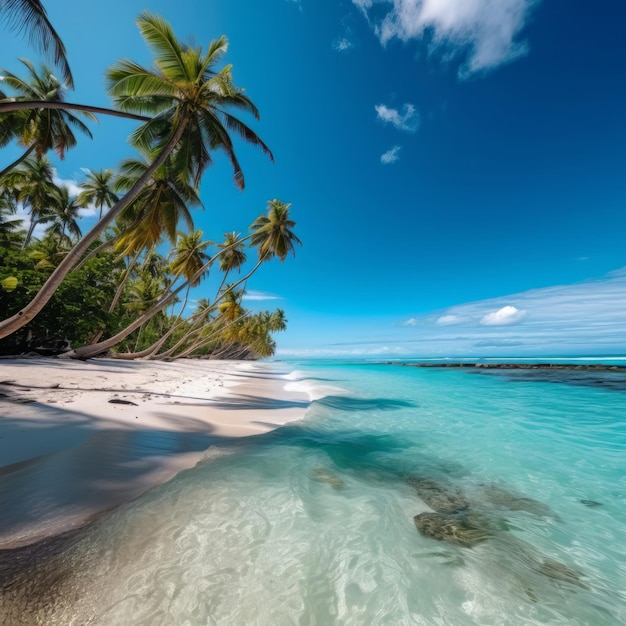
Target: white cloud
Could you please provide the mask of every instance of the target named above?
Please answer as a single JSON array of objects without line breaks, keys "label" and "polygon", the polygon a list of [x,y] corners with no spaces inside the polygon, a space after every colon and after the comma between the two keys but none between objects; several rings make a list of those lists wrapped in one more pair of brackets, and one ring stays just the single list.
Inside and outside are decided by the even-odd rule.
[{"label": "white cloud", "polygon": [[450,325],[454,325],[463,323],[469,320],[461,316],[450,314],[440,316],[436,321],[436,324],[445,326]]},{"label": "white cloud", "polygon": [[401,323],[400,322],[400,326],[407,327],[414,327],[417,325],[418,321],[416,318],[412,317]]},{"label": "white cloud", "polygon": [[[540,356],[626,354],[626,266],[599,279],[573,284],[539,288],[519,293],[462,304],[443,310],[414,316],[415,329],[389,323],[367,328],[359,327],[359,336],[350,335],[352,329],[341,329],[342,345],[319,346],[320,355],[373,355],[382,354],[456,359],[470,356],[535,357]],[[524,312],[523,324],[484,325],[480,323],[484,318],[505,321],[521,320]]]},{"label": "white cloud", "polygon": [[443,49],[446,56],[455,55],[462,52],[467,52],[465,63],[459,73],[461,77],[488,70],[515,59],[527,53],[527,44],[517,38],[523,28],[531,8],[540,0],[375,0],[351,0],[369,19],[373,19],[370,10],[375,4],[391,6],[382,19],[375,21],[374,29],[383,46],[394,38],[404,41],[427,38],[431,49]]},{"label": "white cloud", "polygon": [[481,325],[486,326],[501,326],[515,324],[521,321],[526,316],[527,312],[522,310],[520,310],[513,306],[507,305],[495,311],[490,312],[483,316],[480,322]]},{"label": "white cloud", "polygon": [[367,17],[367,10],[371,8],[373,6],[374,0],[352,0],[353,4],[356,5]]},{"label": "white cloud", "polygon": [[336,40],[333,44],[333,48],[339,52],[343,52],[348,50],[354,47],[354,45],[349,39],[345,37],[341,37]]},{"label": "white cloud", "polygon": [[251,290],[248,290],[243,296],[242,300],[255,301],[261,301],[282,299],[281,297],[270,293],[263,292]]},{"label": "white cloud", "polygon": [[382,164],[392,164],[399,160],[399,153],[401,148],[398,144],[386,152],[381,155],[380,159]]},{"label": "white cloud", "polygon": [[[68,188],[70,198],[74,198],[81,193],[82,189],[79,184],[75,179],[66,179],[59,177],[56,171],[53,180],[54,184],[60,187],[64,186]],[[100,213],[99,212],[94,205],[90,205],[79,210],[80,217],[92,217]],[[85,171],[83,167],[81,170]]]},{"label": "white cloud", "polygon": [[391,123],[395,128],[409,132],[415,132],[419,125],[420,119],[415,107],[413,104],[408,103],[403,105],[402,112],[396,109],[390,108],[383,104],[374,106],[379,119],[385,123]]}]

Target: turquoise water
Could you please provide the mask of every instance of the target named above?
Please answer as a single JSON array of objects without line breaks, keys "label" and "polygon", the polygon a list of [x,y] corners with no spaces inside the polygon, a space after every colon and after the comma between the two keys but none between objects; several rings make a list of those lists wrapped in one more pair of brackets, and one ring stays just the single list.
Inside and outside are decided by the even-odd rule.
[{"label": "turquoise water", "polygon": [[[626,624],[626,375],[620,372],[464,371],[372,365],[299,364],[285,382],[292,388],[307,391],[315,400],[303,421],[261,436],[213,445],[202,463],[98,521],[87,533],[50,561],[58,581],[47,623],[276,625],[387,624],[497,624]],[[468,504],[454,519],[469,520],[485,540],[469,546],[434,539],[419,532],[413,517],[432,510],[414,485],[421,481]],[[30,595],[48,597],[47,577]]]}]

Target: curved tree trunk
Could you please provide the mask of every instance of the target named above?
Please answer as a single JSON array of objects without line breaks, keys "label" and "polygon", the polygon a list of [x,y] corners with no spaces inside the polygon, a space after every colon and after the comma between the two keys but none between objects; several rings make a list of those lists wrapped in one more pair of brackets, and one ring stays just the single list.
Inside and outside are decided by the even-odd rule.
[{"label": "curved tree trunk", "polygon": [[35,147],[33,143],[20,157],[19,157],[1,171],[0,172],[0,178],[8,172],[18,165],[28,157],[33,151]]},{"label": "curved tree trunk", "polygon": [[[215,340],[214,337],[228,328],[246,317],[249,313],[247,310],[245,313],[234,320],[223,326],[210,335],[202,338],[193,345],[177,355],[168,358],[167,360],[174,360],[180,358],[184,358],[191,355],[194,351],[204,347],[210,343],[210,342]],[[164,353],[164,356],[168,353]]]},{"label": "curved tree trunk", "polygon": [[107,115],[140,121],[150,121],[152,118],[108,108],[77,104],[78,103],[59,102],[53,101],[49,102],[45,101],[13,101],[8,99],[4,101],[0,101],[0,114],[13,111],[22,110],[45,109],[66,109]]},{"label": "curved tree trunk", "polygon": [[37,315],[49,300],[67,274],[71,271],[88,249],[127,206],[136,198],[155,172],[165,161],[182,137],[188,121],[184,119],[157,158],[131,188],[93,228],[68,254],[52,273],[46,282],[30,303],[14,315],[0,322],[0,339],[6,337],[25,325]]},{"label": "curved tree trunk", "polygon": [[[132,323],[112,337],[103,341],[98,343],[77,348],[69,352],[63,354],[61,358],[86,359],[91,358],[105,352],[119,343],[134,331],[141,326],[159,312],[168,306],[173,300],[184,288],[198,280],[202,275],[206,271],[219,255],[219,253],[203,266],[191,277],[182,283],[175,289],[165,293],[151,309],[143,314]],[[232,287],[221,295],[214,303],[215,304],[221,300],[230,291],[249,278],[259,267],[266,257],[262,257],[250,272],[239,281],[231,286]]]}]

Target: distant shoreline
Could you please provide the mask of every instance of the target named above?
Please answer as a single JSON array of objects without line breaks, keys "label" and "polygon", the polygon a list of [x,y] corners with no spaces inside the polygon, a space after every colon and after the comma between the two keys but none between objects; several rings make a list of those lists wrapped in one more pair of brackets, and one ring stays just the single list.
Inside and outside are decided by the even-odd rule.
[{"label": "distant shoreline", "polygon": [[474,363],[457,362],[437,363],[417,363],[385,362],[384,365],[390,365],[408,367],[433,368],[485,369],[523,370],[532,369],[568,370],[577,371],[619,371],[626,372],[626,365],[590,364],[592,363],[582,364],[544,363],[513,363],[509,362],[493,363],[486,363],[482,362]]}]

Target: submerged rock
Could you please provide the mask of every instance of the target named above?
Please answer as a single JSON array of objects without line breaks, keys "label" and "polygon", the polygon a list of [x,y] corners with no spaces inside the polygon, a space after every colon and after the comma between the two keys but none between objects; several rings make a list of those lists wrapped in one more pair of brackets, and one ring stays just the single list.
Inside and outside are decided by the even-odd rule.
[{"label": "submerged rock", "polygon": [[489,532],[475,525],[468,515],[460,514],[451,514],[433,513],[425,512],[414,517],[414,522],[418,530],[422,535],[433,539],[467,547],[471,547],[485,540],[489,537]]},{"label": "submerged rock", "polygon": [[542,517],[544,516],[557,518],[556,514],[554,514],[548,506],[536,500],[516,494],[496,485],[483,485],[482,489],[484,497],[490,503],[507,509],[513,511],[522,511]]},{"label": "submerged rock", "polygon": [[545,558],[536,566],[536,571],[545,576],[552,579],[572,584],[588,590],[588,586],[584,584],[581,579],[585,575],[581,572],[571,568],[559,562],[549,558]]},{"label": "submerged rock", "polygon": [[342,489],[345,485],[344,481],[338,476],[332,472],[322,467],[314,468],[311,474],[312,479],[318,482],[326,483],[335,489]]},{"label": "submerged rock", "polygon": [[469,508],[469,503],[463,493],[458,490],[452,491],[448,489],[441,483],[433,479],[425,477],[410,476],[406,481],[410,486],[414,488],[421,499],[431,508],[438,513],[447,514],[452,514],[464,511]]}]

